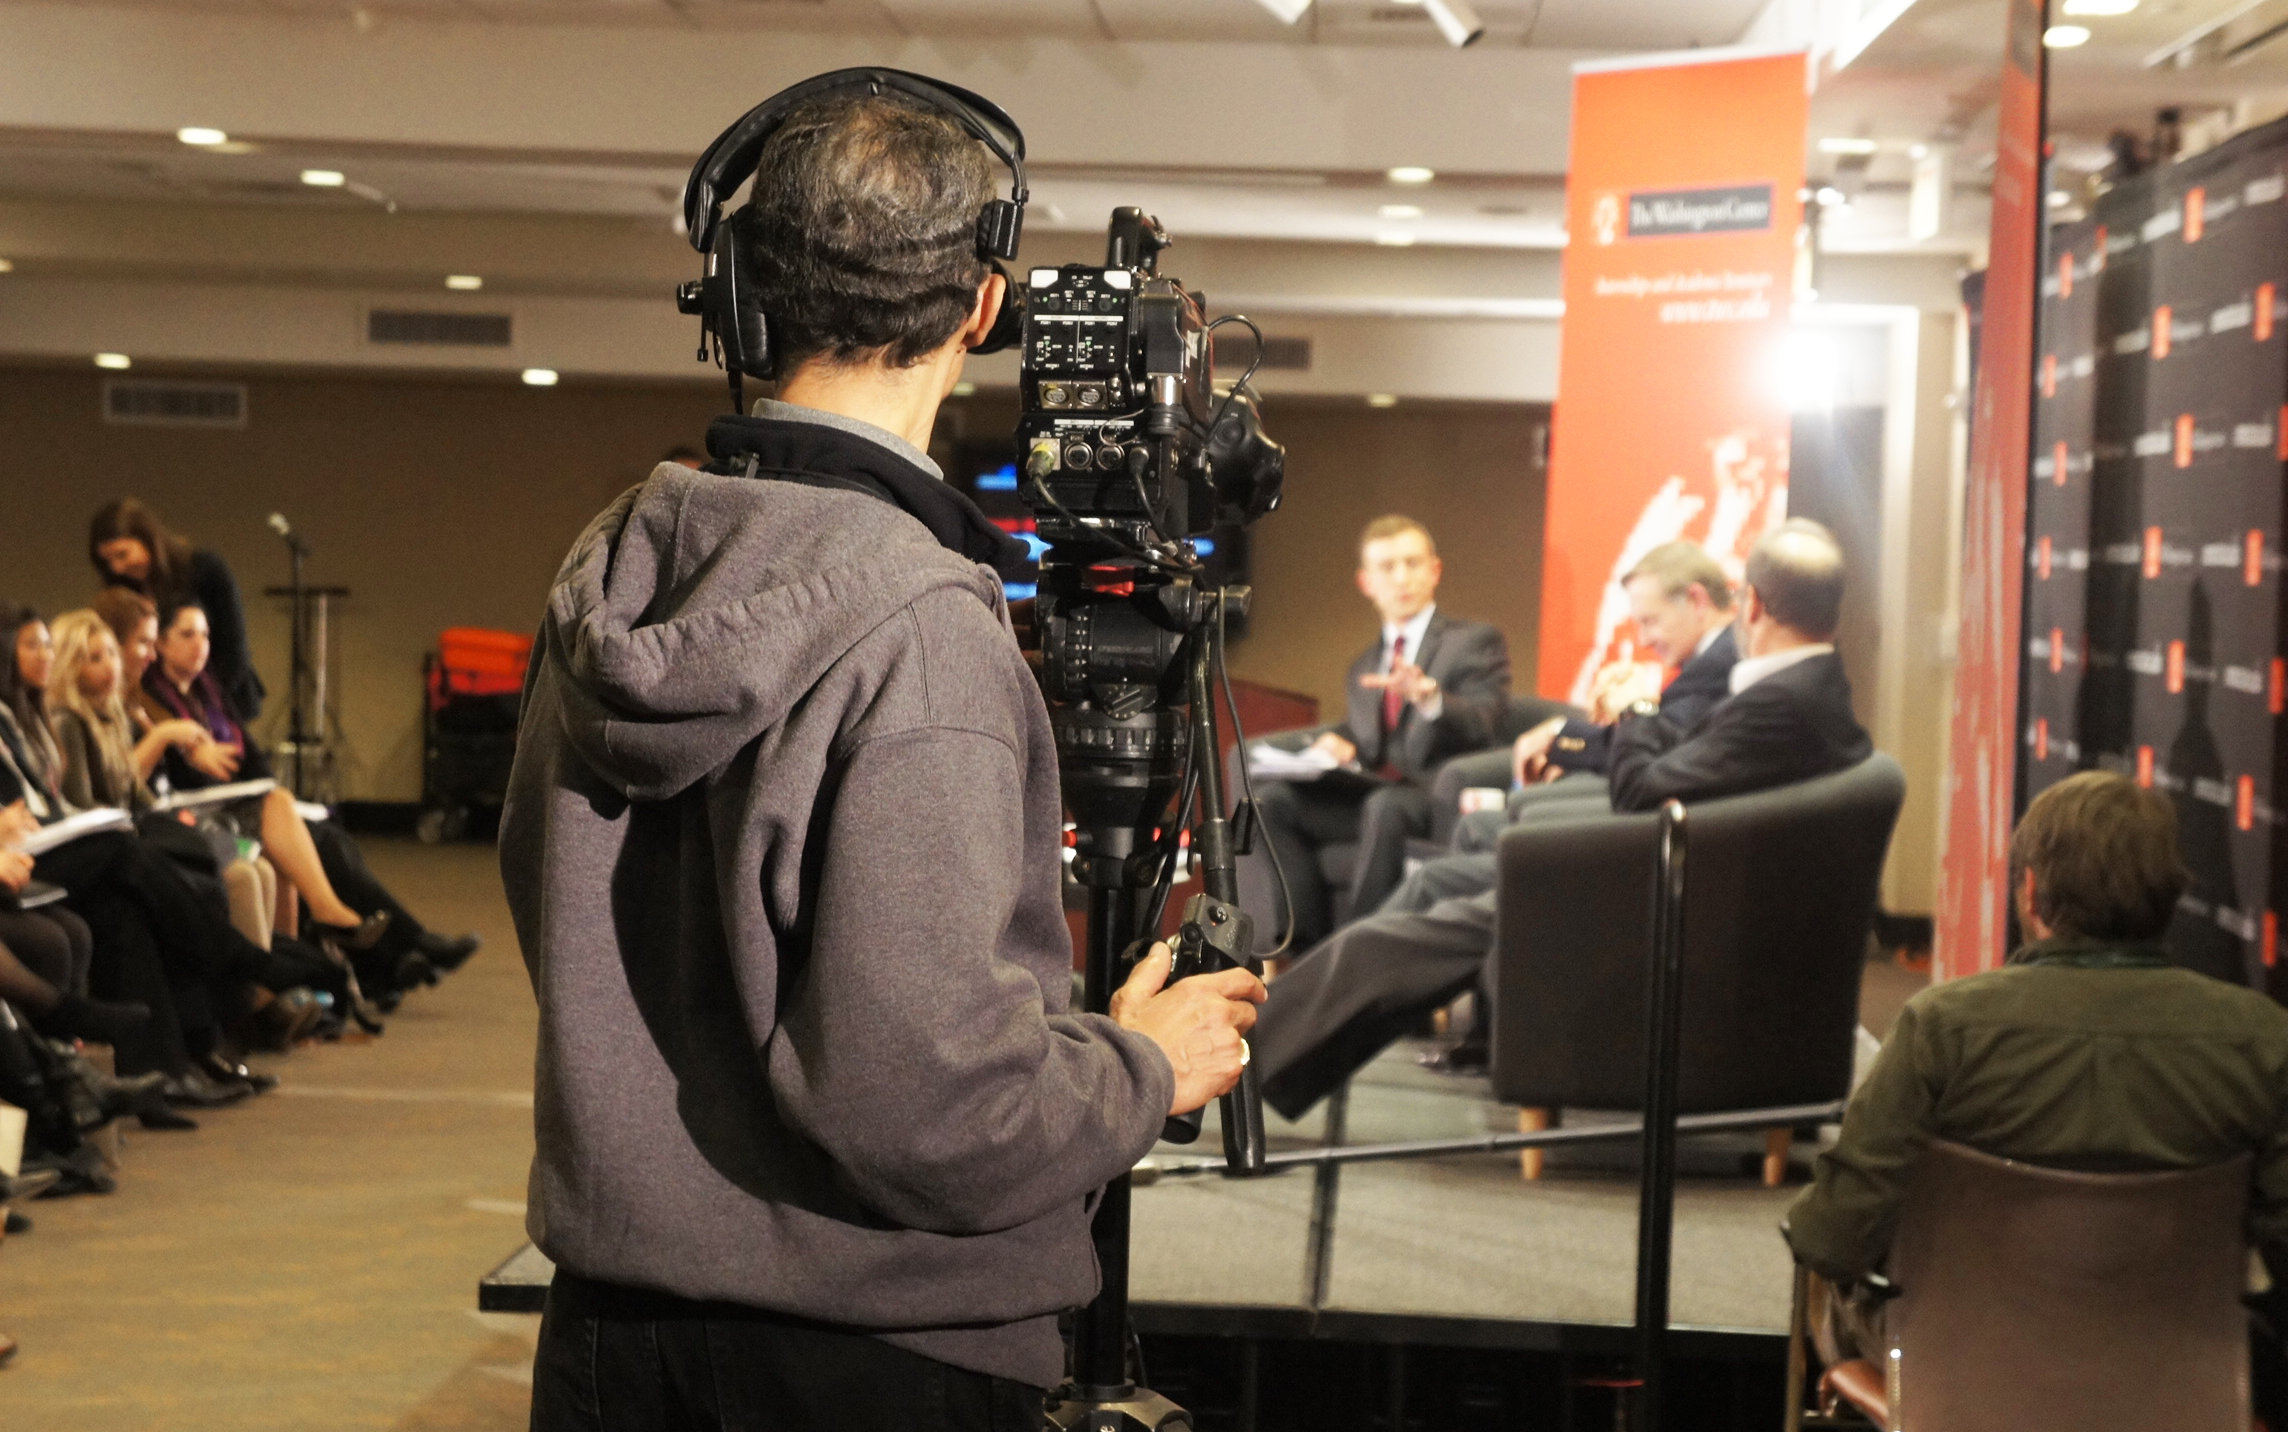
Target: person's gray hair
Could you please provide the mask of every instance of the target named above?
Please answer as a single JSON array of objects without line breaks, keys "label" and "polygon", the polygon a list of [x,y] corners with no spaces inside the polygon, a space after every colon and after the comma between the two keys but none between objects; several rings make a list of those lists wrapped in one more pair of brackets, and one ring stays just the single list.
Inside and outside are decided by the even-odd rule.
[{"label": "person's gray hair", "polygon": [[1746,562],[1744,584],[1756,592],[1765,610],[1780,624],[1818,641],[1832,637],[1839,623],[1845,588],[1845,563],[1841,547],[1828,529],[1811,519],[1797,518],[1788,520],[1759,540]]},{"label": "person's gray hair", "polygon": [[751,199],[734,215],[748,259],[748,275],[772,324],[768,336],[781,378],[812,357],[848,363],[879,358],[893,367],[909,367],[957,333],[972,311],[987,268],[976,247],[978,216],[994,194],[994,173],[984,147],[954,120],[903,96],[883,94],[826,99],[797,108],[763,146]]}]

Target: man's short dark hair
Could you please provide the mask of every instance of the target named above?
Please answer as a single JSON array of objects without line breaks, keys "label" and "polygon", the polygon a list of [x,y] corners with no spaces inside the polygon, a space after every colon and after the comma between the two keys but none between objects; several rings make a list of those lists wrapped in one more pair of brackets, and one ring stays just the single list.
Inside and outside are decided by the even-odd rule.
[{"label": "man's short dark hair", "polygon": [[2014,892],[2029,869],[2035,876],[2034,914],[2058,936],[2094,940],[2142,942],[2160,938],[2188,881],[2178,852],[2175,814],[2168,799],[2116,773],[2084,770],[2048,788],[2032,800],[2013,837],[2010,854]]},{"label": "man's short dark hair", "polygon": [[1730,583],[1721,567],[1698,542],[1679,540],[1663,544],[1646,553],[1623,578],[1623,586],[1642,577],[1657,581],[1663,597],[1672,600],[1680,599],[1691,586],[1698,585],[1705,591],[1714,610],[1731,611],[1733,601]]},{"label": "man's short dark hair", "polygon": [[752,282],[772,325],[768,336],[782,376],[812,357],[847,363],[879,359],[906,368],[946,342],[968,318],[987,270],[975,241],[978,215],[994,195],[992,165],[984,148],[955,121],[900,95],[836,97],[797,108],[766,142],[750,199],[731,221],[740,224]]},{"label": "man's short dark hair", "polygon": [[1808,519],[1790,519],[1758,541],[1747,561],[1743,583],[1757,593],[1765,610],[1780,624],[1818,641],[1831,637],[1839,624],[1845,584],[1844,558],[1839,545],[1826,527]]}]

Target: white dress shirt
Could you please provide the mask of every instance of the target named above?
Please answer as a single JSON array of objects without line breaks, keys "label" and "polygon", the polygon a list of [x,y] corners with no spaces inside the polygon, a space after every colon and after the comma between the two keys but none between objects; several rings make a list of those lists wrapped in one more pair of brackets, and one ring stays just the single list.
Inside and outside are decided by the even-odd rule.
[{"label": "white dress shirt", "polygon": [[[1410,664],[1420,665],[1422,643],[1435,611],[1434,603],[1403,624],[1383,624],[1380,669],[1383,674],[1389,674],[1393,665],[1394,640],[1402,634],[1405,640],[1404,657]],[[1417,712],[1423,719],[1436,720],[1443,712],[1443,690],[1435,694],[1427,705],[1416,707]]]},{"label": "white dress shirt", "polygon": [[1741,658],[1731,669],[1729,680],[1730,693],[1736,696],[1757,682],[1783,669],[1820,655],[1834,653],[1832,643],[1814,643],[1762,656]]}]

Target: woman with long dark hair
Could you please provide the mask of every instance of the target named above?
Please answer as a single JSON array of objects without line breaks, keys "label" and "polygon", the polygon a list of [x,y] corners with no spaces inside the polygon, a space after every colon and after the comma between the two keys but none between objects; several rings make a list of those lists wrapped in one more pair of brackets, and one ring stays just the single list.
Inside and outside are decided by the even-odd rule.
[{"label": "woman with long dark hair", "polygon": [[177,601],[195,601],[206,614],[213,641],[209,669],[239,723],[249,725],[259,717],[266,688],[253,665],[240,589],[228,565],[213,551],[194,548],[187,539],[167,528],[152,510],[136,498],[123,497],[106,504],[91,518],[88,555],[102,582],[139,591],[161,608]]}]

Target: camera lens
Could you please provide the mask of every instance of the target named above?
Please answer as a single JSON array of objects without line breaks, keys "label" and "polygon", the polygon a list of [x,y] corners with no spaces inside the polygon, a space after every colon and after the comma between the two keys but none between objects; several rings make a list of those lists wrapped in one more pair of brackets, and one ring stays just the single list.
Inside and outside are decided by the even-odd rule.
[{"label": "camera lens", "polygon": [[1078,470],[1087,470],[1092,465],[1092,450],[1084,444],[1075,443],[1064,450],[1065,463],[1068,468]]}]

